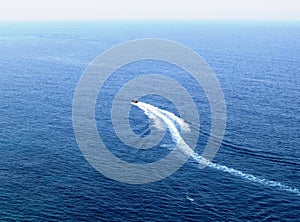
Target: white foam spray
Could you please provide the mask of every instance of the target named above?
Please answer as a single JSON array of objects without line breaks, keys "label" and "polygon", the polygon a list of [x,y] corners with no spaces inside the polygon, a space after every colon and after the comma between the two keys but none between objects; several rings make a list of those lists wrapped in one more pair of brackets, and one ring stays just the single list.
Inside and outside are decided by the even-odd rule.
[{"label": "white foam spray", "polygon": [[261,184],[269,187],[273,187],[300,195],[299,189],[290,187],[279,182],[257,177],[251,174],[248,174],[243,172],[226,166],[211,162],[193,151],[185,142],[181,136],[175,124],[176,122],[181,128],[181,130],[190,130],[189,125],[182,119],[178,117],[172,113],[158,108],[149,104],[141,102],[131,104],[134,105],[143,110],[148,117],[154,120],[154,122],[159,122],[163,121],[166,125],[170,132],[173,140],[176,144],[178,144],[181,150],[185,155],[189,155],[195,160],[199,163],[201,159],[201,161],[205,161],[208,167],[228,173],[232,175],[242,177],[240,178],[246,179],[252,182]]}]

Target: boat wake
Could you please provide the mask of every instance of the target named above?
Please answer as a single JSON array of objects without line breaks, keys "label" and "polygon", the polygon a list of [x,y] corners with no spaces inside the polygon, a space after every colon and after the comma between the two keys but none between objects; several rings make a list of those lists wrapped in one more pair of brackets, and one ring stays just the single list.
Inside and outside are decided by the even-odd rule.
[{"label": "boat wake", "polygon": [[288,186],[276,181],[269,180],[264,178],[257,177],[251,174],[248,174],[238,170],[222,165],[212,162],[206,159],[192,150],[186,143],[181,136],[179,131],[176,125],[178,125],[182,131],[186,131],[190,130],[189,125],[182,119],[178,117],[172,113],[165,110],[160,109],[152,105],[145,103],[139,101],[138,103],[132,103],[132,105],[136,106],[142,110],[143,110],[146,115],[153,120],[156,126],[160,129],[162,129],[161,123],[163,122],[169,130],[173,141],[175,142],[183,153],[190,156],[199,163],[204,161],[208,167],[237,176],[255,183],[261,184],[266,186],[271,187],[277,188],[284,191],[291,192],[295,194],[300,195],[299,189]]}]

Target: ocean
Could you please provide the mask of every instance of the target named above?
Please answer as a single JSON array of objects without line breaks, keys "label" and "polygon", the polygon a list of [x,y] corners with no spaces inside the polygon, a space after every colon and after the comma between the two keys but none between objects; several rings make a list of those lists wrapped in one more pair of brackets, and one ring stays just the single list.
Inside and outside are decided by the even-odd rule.
[{"label": "ocean", "polygon": [[[104,21],[100,22],[72,22],[0,23],[0,221],[299,221],[300,209],[300,74],[300,24],[296,22],[246,22],[148,21]],[[194,102],[199,118],[199,125],[191,121],[186,123],[199,135],[195,137],[196,145],[192,155],[178,170],[163,178],[149,183],[135,184],[122,182],[101,173],[90,164],[78,143],[72,121],[74,96],[80,79],[90,63],[100,54],[124,42],[146,38],[163,39],[178,43],[193,50],[205,60],[217,78],[225,98],[226,108],[226,129],[220,148],[210,165],[203,169],[198,169],[199,159],[209,139],[212,117],[210,104],[204,91],[186,71],[173,64],[153,59],[131,62],[117,69],[104,83],[95,102],[95,123],[99,135],[110,152],[121,160],[142,165],[155,162],[165,158],[175,149],[177,139],[181,138],[180,124],[172,114],[184,119],[178,107],[171,101],[163,96],[150,94],[137,99],[143,102],[146,111],[137,105],[130,106],[128,122],[133,133],[140,138],[147,138],[160,123],[166,132],[163,138],[154,147],[147,149],[137,149],[123,143],[115,129],[111,114],[114,98],[122,87],[129,81],[147,74],[157,74],[174,79],[185,88]],[[164,89],[172,95],[176,94],[169,84],[162,82]],[[127,168],[119,170],[120,176],[130,174]],[[180,102],[185,106],[185,99]]]}]

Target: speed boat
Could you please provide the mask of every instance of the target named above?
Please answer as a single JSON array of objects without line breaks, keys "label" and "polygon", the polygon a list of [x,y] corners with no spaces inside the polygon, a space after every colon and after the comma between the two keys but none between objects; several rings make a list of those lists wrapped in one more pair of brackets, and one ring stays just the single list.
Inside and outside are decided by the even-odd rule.
[{"label": "speed boat", "polygon": [[136,100],[131,100],[132,103],[138,103],[138,101]]}]

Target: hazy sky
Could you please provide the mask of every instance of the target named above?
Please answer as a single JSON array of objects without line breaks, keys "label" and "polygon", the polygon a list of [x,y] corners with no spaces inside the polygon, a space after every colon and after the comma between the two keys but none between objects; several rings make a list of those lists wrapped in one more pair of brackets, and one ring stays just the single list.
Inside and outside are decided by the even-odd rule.
[{"label": "hazy sky", "polygon": [[220,19],[241,20],[300,20],[300,0],[104,0],[13,0],[0,0],[0,20],[90,20],[113,19],[195,19],[199,20],[204,19],[212,19],[216,20]]}]

